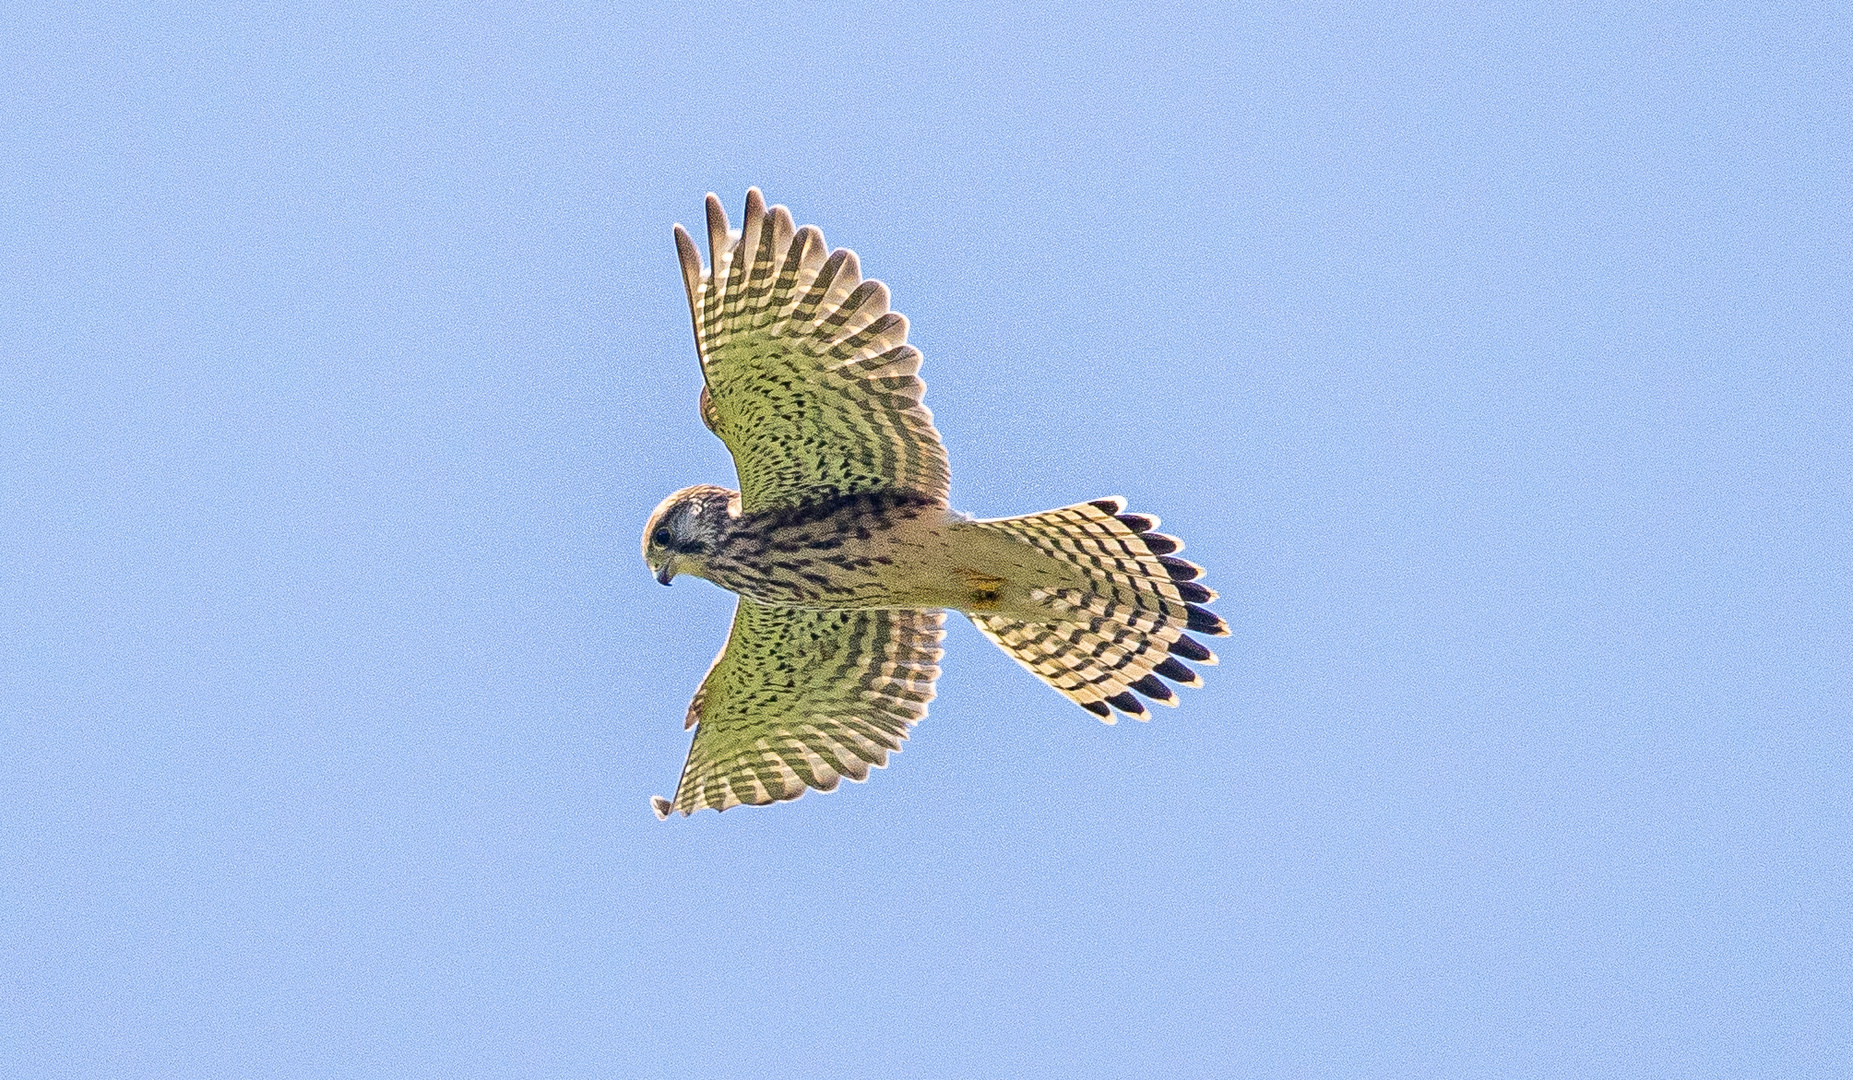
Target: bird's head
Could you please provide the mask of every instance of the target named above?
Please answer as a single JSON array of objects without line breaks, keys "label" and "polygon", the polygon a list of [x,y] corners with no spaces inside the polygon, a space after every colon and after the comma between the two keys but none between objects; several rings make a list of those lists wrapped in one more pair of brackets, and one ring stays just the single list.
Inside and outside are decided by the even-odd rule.
[{"label": "bird's head", "polygon": [[644,531],[642,548],[645,562],[661,584],[668,585],[676,575],[684,573],[705,577],[707,557],[716,550],[731,522],[739,513],[739,493],[713,485],[697,485],[672,493],[653,512]]}]

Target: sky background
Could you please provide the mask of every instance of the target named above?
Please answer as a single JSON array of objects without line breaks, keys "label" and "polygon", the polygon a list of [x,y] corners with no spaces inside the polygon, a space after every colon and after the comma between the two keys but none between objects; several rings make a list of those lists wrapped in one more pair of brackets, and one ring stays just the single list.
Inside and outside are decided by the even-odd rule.
[{"label": "sky background", "polygon": [[[597,5],[8,5],[0,33],[0,1074],[23,1077],[1831,1077],[1853,1072],[1853,28],[1844,5],[1346,5],[1217,7]],[[1203,687],[1147,724],[1099,725],[955,620],[933,711],[885,772],[791,804],[657,823],[648,797],[672,792],[686,750],[685,703],[725,635],[733,598],[694,579],[657,587],[637,555],[644,516],[668,491],[734,475],[695,411],[699,377],[669,231],[717,191],[736,219],[749,183],[858,254],[911,320],[961,510],[997,517],[1119,493],[1187,540],[1233,629]]]}]

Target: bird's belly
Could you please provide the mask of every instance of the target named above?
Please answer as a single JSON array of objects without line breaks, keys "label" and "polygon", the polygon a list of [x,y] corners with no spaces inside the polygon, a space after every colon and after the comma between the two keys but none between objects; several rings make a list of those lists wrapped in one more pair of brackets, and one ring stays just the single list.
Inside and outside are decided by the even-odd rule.
[{"label": "bird's belly", "polygon": [[[1065,581],[1070,568],[1053,565],[1044,556],[993,531],[967,528],[964,522],[941,511],[872,523],[865,519],[830,530],[806,529],[787,536],[773,534],[757,549],[713,567],[715,583],[765,604],[810,608],[947,608],[967,612],[996,613],[1038,622],[1048,617],[1042,601],[1029,595],[1033,589],[1082,585]],[[1048,579],[1052,570],[1065,580]]]},{"label": "bird's belly", "polygon": [[786,539],[776,537],[760,551],[744,555],[724,566],[716,566],[716,583],[766,604],[813,608],[935,608],[956,606],[963,594],[958,578],[951,574],[952,554],[944,529],[912,519],[889,526]]}]

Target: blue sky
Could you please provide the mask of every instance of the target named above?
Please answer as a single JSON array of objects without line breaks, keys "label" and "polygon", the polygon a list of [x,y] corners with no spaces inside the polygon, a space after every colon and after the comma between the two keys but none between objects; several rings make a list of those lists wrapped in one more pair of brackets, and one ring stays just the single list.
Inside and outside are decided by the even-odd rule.
[{"label": "blue sky", "polygon": [[[1065,5],[620,9],[597,5],[182,7],[19,5],[0,21],[0,1074],[51,1077],[1831,1076],[1853,1071],[1853,619],[1853,272],[1853,25],[1836,5],[1268,6],[1078,10]],[[749,183],[858,254],[912,321],[960,509],[992,517],[1120,493],[1188,541],[1233,628],[1204,687],[1148,724],[1099,725],[955,621],[934,711],[888,769],[828,796],[658,824],[647,799],[671,792],[686,749],[683,708],[726,631],[732,598],[696,580],[658,588],[636,553],[643,517],[672,488],[733,477],[695,412],[698,376],[669,232],[715,190],[736,216]]]}]

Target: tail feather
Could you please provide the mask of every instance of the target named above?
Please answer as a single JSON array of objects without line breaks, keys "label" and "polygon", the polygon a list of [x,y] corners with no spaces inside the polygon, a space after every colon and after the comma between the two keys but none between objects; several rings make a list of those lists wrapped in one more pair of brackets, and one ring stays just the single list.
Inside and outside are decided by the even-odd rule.
[{"label": "tail feather", "polygon": [[1109,724],[1117,711],[1144,720],[1148,712],[1136,694],[1175,707],[1177,699],[1165,679],[1183,686],[1201,685],[1197,673],[1178,659],[1215,664],[1215,655],[1185,632],[1227,635],[1226,623],[1202,606],[1217,595],[1196,581],[1203,568],[1170,555],[1184,546],[1174,537],[1155,532],[1157,517],[1125,512],[1123,499],[1114,497],[1022,517],[973,524],[998,530],[1086,573],[1087,588],[1035,590],[1030,595],[1049,609],[1051,619],[1041,623],[976,612],[969,615],[982,632],[1034,675]]}]

